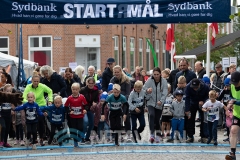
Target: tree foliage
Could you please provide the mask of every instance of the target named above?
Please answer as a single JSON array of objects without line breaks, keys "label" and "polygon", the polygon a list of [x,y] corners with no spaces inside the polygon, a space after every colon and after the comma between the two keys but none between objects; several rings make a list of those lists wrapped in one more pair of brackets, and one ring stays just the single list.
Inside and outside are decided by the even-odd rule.
[{"label": "tree foliage", "polygon": [[[198,24],[177,24],[175,30],[176,50],[177,55],[179,55],[189,50],[191,50],[200,46],[206,43],[207,37],[207,24],[205,23],[200,23]],[[225,48],[224,48],[214,51],[211,52],[210,58],[211,62],[217,63],[221,61],[223,56],[224,57],[233,57],[238,56],[238,54],[240,50],[240,45],[239,43],[235,43]],[[219,38],[226,35],[227,34],[222,34],[221,31],[225,24],[219,24],[219,33],[216,38]],[[197,60],[201,60],[199,61],[205,60],[206,62],[206,54],[202,54],[197,57]],[[239,30],[240,26],[240,24],[238,24],[234,30]]]}]

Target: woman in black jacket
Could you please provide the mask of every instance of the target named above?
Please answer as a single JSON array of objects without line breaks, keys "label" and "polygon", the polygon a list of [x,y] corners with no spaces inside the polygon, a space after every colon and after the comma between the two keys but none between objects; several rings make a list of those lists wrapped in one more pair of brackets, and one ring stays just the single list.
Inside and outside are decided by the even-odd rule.
[{"label": "woman in black jacket", "polygon": [[[94,78],[93,77],[89,77],[86,81],[86,87],[83,87],[80,91],[81,94],[84,95],[85,99],[86,99],[88,104],[85,107],[86,111],[87,109],[87,115],[86,113],[88,120],[88,127],[85,139],[86,144],[89,144],[90,142],[90,136],[92,129],[93,131],[94,125],[94,115],[93,111],[94,109],[97,105],[99,101],[99,94],[97,86],[94,84],[96,83]],[[87,121],[86,123],[84,120],[84,126],[86,126]]]},{"label": "woman in black jacket", "polygon": [[46,65],[40,68],[40,72],[43,78],[41,79],[41,83],[45,84],[46,85],[50,88],[52,89],[53,93],[53,94],[57,94],[61,96],[62,97],[67,97],[66,90],[67,87],[65,82],[62,76],[55,72],[53,70],[50,66]]}]

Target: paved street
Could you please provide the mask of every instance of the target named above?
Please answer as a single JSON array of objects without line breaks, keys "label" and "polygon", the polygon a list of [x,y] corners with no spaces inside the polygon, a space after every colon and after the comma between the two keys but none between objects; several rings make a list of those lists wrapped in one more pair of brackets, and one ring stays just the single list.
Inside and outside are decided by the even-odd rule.
[{"label": "paved street", "polygon": [[[224,159],[225,154],[229,153],[229,148],[228,143],[221,141],[227,137],[223,136],[224,132],[223,130],[218,130],[218,141],[219,145],[216,147],[212,145],[202,144],[196,141],[199,139],[199,129],[200,128],[196,127],[195,143],[189,144],[184,143],[180,143],[176,140],[174,144],[167,143],[165,138],[162,143],[156,144],[151,144],[148,142],[149,134],[148,124],[142,134],[142,141],[137,144],[131,143],[123,143],[118,147],[116,147],[112,144],[105,144],[81,145],[80,148],[74,148],[70,145],[61,147],[55,146],[46,146],[42,147],[38,146],[38,150],[28,150],[24,147],[15,146],[19,149],[12,148],[10,149],[3,149],[0,153],[0,159],[18,159],[39,160],[43,158],[46,160],[58,160],[63,159],[72,160],[84,158],[85,159],[113,159],[117,160],[128,159],[135,159],[139,160],[144,159],[153,159],[170,160],[168,159],[174,160],[178,159],[201,160],[199,159],[208,160],[217,160]],[[237,158],[240,158],[240,153],[237,148]],[[10,143],[14,143],[11,140]]]}]

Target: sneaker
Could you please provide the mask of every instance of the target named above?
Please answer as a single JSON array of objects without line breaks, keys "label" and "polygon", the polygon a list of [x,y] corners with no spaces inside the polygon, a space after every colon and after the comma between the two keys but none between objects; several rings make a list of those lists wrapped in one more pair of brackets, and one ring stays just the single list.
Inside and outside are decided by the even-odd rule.
[{"label": "sneaker", "polygon": [[89,140],[85,140],[85,144],[87,145],[91,144],[91,141]]},{"label": "sneaker", "polygon": [[160,136],[156,136],[155,141],[156,143],[160,143],[161,139],[162,140]]},{"label": "sneaker", "polygon": [[210,144],[212,140],[212,139],[209,138],[207,142],[207,144]]},{"label": "sneaker", "polygon": [[224,142],[229,142],[229,138],[225,138],[227,139],[223,139]]},{"label": "sneaker", "polygon": [[174,139],[169,139],[165,142],[172,143],[174,142]]},{"label": "sneaker", "polygon": [[85,141],[86,143],[85,139],[82,139],[81,142],[78,143],[81,145],[85,145],[86,144]]},{"label": "sneaker", "polygon": [[74,141],[74,147],[79,147],[78,144],[79,143]]},{"label": "sneaker", "polygon": [[218,144],[217,140],[214,140],[214,146],[217,146]]},{"label": "sneaker", "polygon": [[115,143],[115,146],[120,146],[119,143]]},{"label": "sneaker", "polygon": [[25,144],[23,140],[21,140],[20,144],[21,146],[25,146]]},{"label": "sneaker", "polygon": [[188,138],[186,141],[186,143],[193,143],[194,142],[194,138]]},{"label": "sneaker", "polygon": [[29,144],[29,140],[26,140],[26,146],[28,149],[30,142]]},{"label": "sneaker", "polygon": [[227,136],[227,132],[224,132],[224,136]]},{"label": "sneaker", "polygon": [[151,136],[149,140],[151,142],[149,143],[154,143],[155,139],[154,140],[154,136]]},{"label": "sneaker", "polygon": [[130,135],[127,135],[127,139],[126,137],[127,142],[133,142]]},{"label": "sneaker", "polygon": [[33,144],[32,146],[32,150],[37,150],[36,144]]},{"label": "sneaker", "polygon": [[11,148],[12,146],[10,144],[6,143],[5,142],[3,146],[7,148]]},{"label": "sneaker", "polygon": [[225,160],[236,160],[236,158],[235,153],[234,155],[231,151],[230,154],[225,156]]},{"label": "sneaker", "polygon": [[42,139],[40,141],[40,145],[43,146],[45,145]]},{"label": "sneaker", "polygon": [[19,145],[19,140],[16,140],[14,143],[14,145]]},{"label": "sneaker", "polygon": [[0,146],[1,148],[4,144],[4,142],[0,142]]}]

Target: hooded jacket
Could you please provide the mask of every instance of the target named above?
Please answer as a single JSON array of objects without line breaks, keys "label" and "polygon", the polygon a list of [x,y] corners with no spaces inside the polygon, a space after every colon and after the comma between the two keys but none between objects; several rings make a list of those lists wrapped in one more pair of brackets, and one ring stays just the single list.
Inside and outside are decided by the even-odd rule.
[{"label": "hooded jacket", "polygon": [[175,79],[174,88],[177,88],[178,79],[180,76],[184,76],[186,79],[186,83],[189,83],[192,79],[197,78],[196,74],[193,72],[189,70],[184,70],[186,71],[181,71],[177,73]]},{"label": "hooded jacket", "polygon": [[[155,81],[153,77],[150,77],[145,83],[143,87],[143,89],[147,91],[148,88],[152,88],[152,92],[151,94],[147,94],[147,106],[152,106],[156,108],[157,109],[163,110],[162,109],[162,107],[165,101],[166,97],[168,94],[168,87],[166,79],[162,78],[161,79],[161,83],[159,82],[156,87]],[[159,101],[161,101],[161,106],[158,106],[157,103]]]},{"label": "hooded jacket", "polygon": [[199,102],[201,101],[205,102],[209,97],[208,98],[209,92],[209,88],[204,82],[200,80],[200,87],[196,92],[191,86],[190,88],[191,82],[191,81],[187,84],[185,92],[186,97],[185,100],[185,112],[186,112],[190,111],[190,107],[194,107],[198,108],[199,106]]},{"label": "hooded jacket", "polygon": [[[142,91],[139,93],[134,90],[130,93],[128,100],[129,108],[131,114],[143,114],[144,112],[144,99],[146,94],[144,90],[140,90]],[[138,113],[135,110],[137,108],[142,112]]]}]

